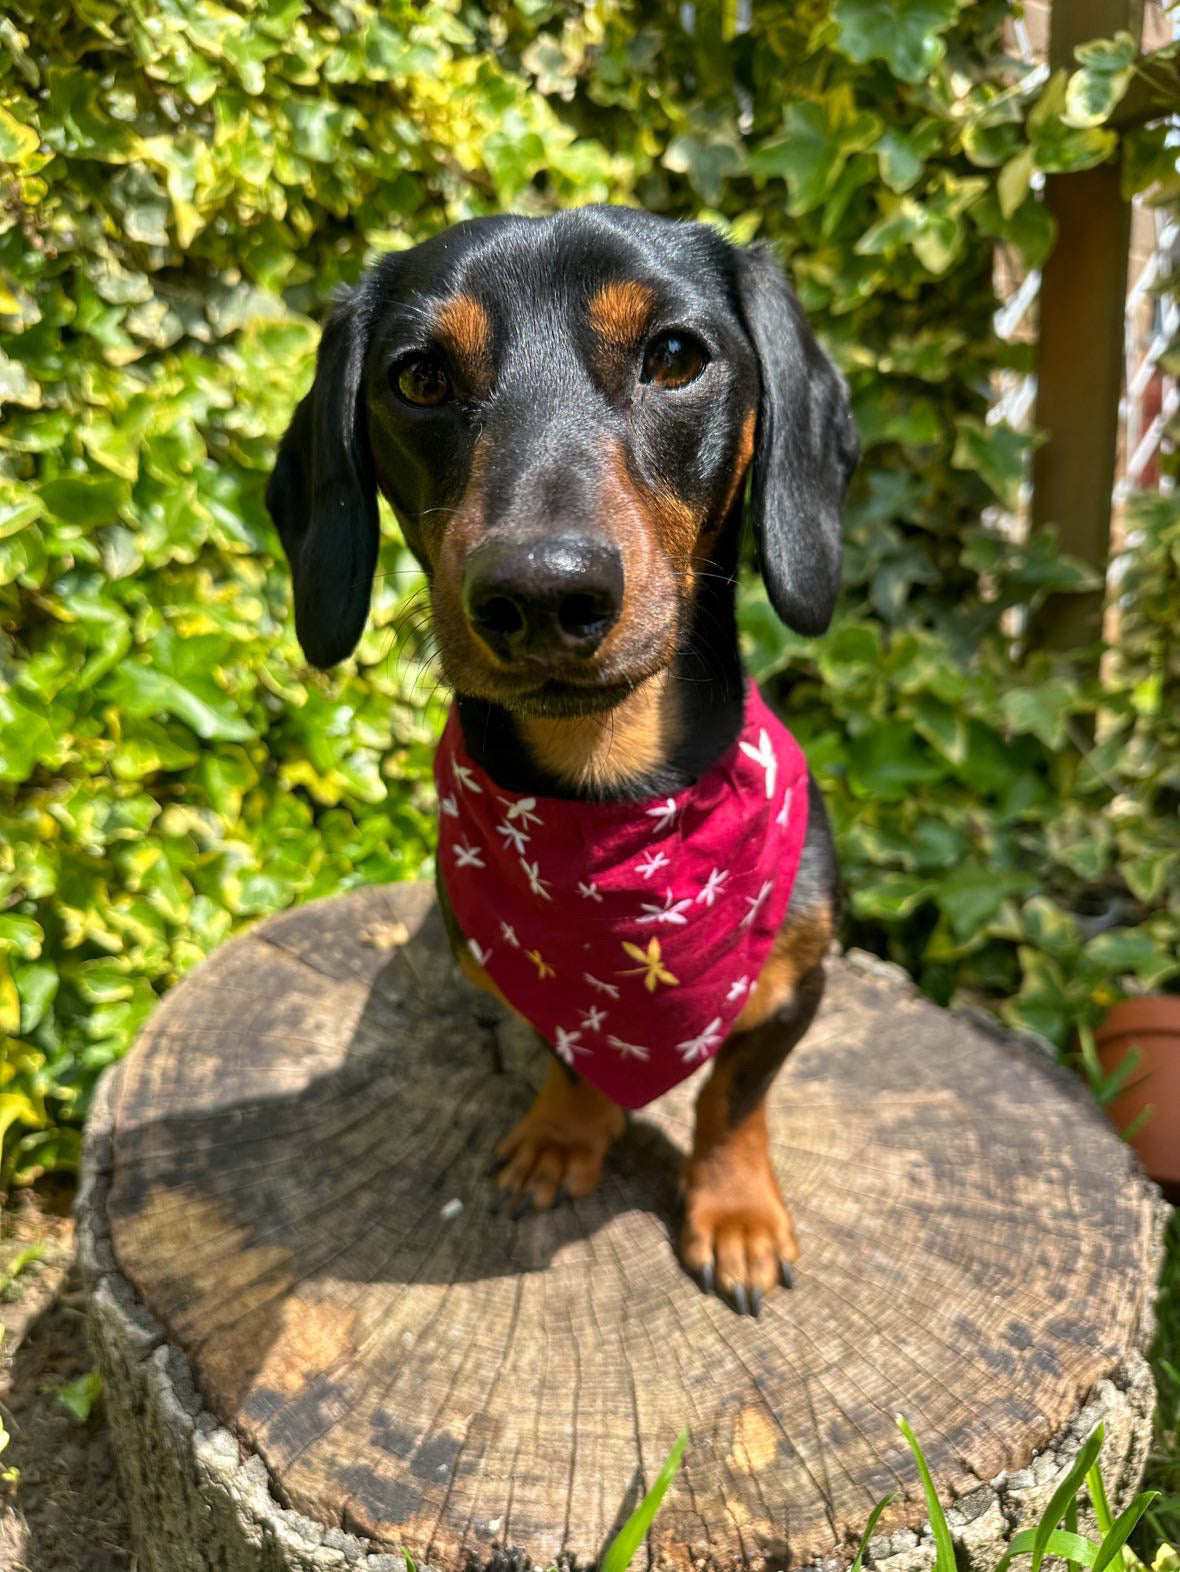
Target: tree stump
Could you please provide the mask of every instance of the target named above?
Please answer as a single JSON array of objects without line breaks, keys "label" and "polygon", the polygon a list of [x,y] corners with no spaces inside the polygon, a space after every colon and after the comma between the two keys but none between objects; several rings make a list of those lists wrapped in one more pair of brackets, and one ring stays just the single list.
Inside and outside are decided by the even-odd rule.
[{"label": "tree stump", "polygon": [[823,1011],[773,1090],[772,1142],[803,1246],[795,1292],[773,1294],[756,1321],[701,1293],[674,1259],[677,1165],[690,1140],[693,1082],[632,1118],[597,1197],[516,1223],[492,1212],[488,1156],[540,1085],[545,1056],[528,1031],[457,977],[428,887],[367,888],[270,919],[217,952],[170,993],[131,1054],[105,1077],[91,1118],[80,1220],[96,1347],[143,1567],[156,1571],[361,1568],[401,1572],[405,1546],[421,1568],[466,1569],[591,1565],[654,1477],[683,1424],[691,1443],[649,1542],[653,1566],[844,1566],[876,1500],[898,1490],[873,1546],[875,1564],[906,1572],[932,1561],[916,1470],[893,1421],[904,1412],[921,1440],[969,1563],[990,1568],[1007,1533],[1048,1497],[1055,1475],[1099,1417],[1107,1420],[1106,1470],[1116,1499],[1136,1486],[1149,1434],[1153,1391],[1143,1353],[1159,1256],[1161,1204],[1084,1090],[1034,1046],[923,1000],[896,970],[861,956],[832,961]]}]

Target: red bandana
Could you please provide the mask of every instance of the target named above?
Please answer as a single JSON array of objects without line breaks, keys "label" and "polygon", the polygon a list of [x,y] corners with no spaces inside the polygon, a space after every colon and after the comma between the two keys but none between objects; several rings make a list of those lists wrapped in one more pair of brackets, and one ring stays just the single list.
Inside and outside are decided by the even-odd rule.
[{"label": "red bandana", "polygon": [[750,683],[742,735],[706,776],[675,797],[636,803],[593,803],[504,793],[466,754],[457,713],[452,711],[434,762],[440,807],[439,859],[447,896],[471,952],[515,1010],[531,1023],[564,1060],[621,1107],[641,1108],[714,1056],[743,1007],[783,920],[798,866],[808,818],[807,768],[800,747]]}]

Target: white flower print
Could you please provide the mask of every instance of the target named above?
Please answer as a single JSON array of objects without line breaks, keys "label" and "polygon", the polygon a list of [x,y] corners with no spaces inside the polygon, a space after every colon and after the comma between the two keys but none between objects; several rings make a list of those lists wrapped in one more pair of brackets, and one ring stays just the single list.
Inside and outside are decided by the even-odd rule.
[{"label": "white flower print", "polygon": [[750,927],[773,888],[773,881],[767,879],[762,885],[757,895],[752,897],[748,896],[744,897],[751,910],[741,919],[740,927]]},{"label": "white flower print", "polygon": [[603,899],[603,895],[598,889],[595,881],[585,882],[579,881],[577,885],[578,894],[584,898],[601,903]]},{"label": "white flower print", "polygon": [[471,770],[467,767],[456,762],[452,764],[453,773],[458,784],[464,788],[478,794],[482,794],[482,789],[477,783]]},{"label": "white flower print", "polygon": [[769,801],[773,798],[777,772],[777,759],[766,728],[761,728],[757,748],[744,740],[740,742],[741,750],[765,771],[766,796]]},{"label": "white flower print", "polygon": [[613,1035],[608,1035],[607,1040],[610,1045],[616,1049],[626,1058],[633,1058],[643,1061],[649,1060],[650,1050],[645,1046],[627,1042]]},{"label": "white flower print", "polygon": [[663,906],[653,903],[641,903],[641,909],[646,915],[636,918],[637,925],[656,922],[679,926],[686,925],[688,920],[683,914],[684,910],[692,905],[692,897],[676,901],[672,889],[668,888]]},{"label": "white flower print", "polygon": [[459,817],[459,812],[456,799],[453,794],[446,794],[440,800],[440,807],[442,812],[447,815],[453,817]]},{"label": "white flower print", "polygon": [[580,1030],[598,1032],[607,1018],[607,1012],[599,1007],[590,1006],[579,1022]]},{"label": "white flower print", "polygon": [[512,925],[504,921],[500,921],[500,926],[501,934],[505,941],[511,946],[515,948],[520,948],[519,940]]},{"label": "white flower print", "polygon": [[557,1054],[567,1065],[573,1065],[576,1054],[589,1052],[587,1048],[579,1046],[581,1033],[577,1030],[568,1031],[558,1027],[556,1031],[556,1040],[554,1047]]},{"label": "white flower print", "polygon": [[662,852],[650,851],[635,865],[635,869],[646,879],[650,878],[661,869],[669,866],[669,860]]},{"label": "white flower print", "polygon": [[732,983],[725,997],[725,1002],[730,1003],[738,1001],[750,990],[751,984],[748,976],[743,974]]},{"label": "white flower print", "polygon": [[539,861],[531,863],[521,856],[520,860],[521,866],[528,880],[531,892],[547,901],[552,899],[547,887],[547,882],[540,877],[539,868]]},{"label": "white flower print", "polygon": [[674,798],[670,797],[663,802],[645,811],[647,816],[656,820],[653,829],[653,833],[658,833],[666,829],[674,821],[677,811],[677,805]]},{"label": "white flower print", "polygon": [[588,973],[583,973],[584,980],[601,993],[617,1001],[620,995],[619,986],[600,980]]},{"label": "white flower print", "polygon": [[707,1057],[711,1051],[722,1039],[721,1018],[716,1016],[698,1035],[681,1042],[676,1045],[685,1061],[691,1063],[694,1059]]},{"label": "white flower print", "polygon": [[518,854],[523,855],[526,848],[526,844],[530,838],[526,832],[510,823],[506,822],[496,827],[497,833],[504,837],[506,844],[510,845]]},{"label": "white flower print", "polygon": [[481,848],[469,846],[465,841],[456,841],[452,847],[458,867],[476,867],[481,869],[486,867],[481,854]]},{"label": "white flower print", "polygon": [[522,826],[526,828],[531,824],[542,825],[542,818],[534,811],[536,807],[536,798],[531,796],[522,798],[515,802],[503,797],[498,799],[507,810],[506,815],[507,819],[511,821],[519,820]]},{"label": "white flower print", "polygon": [[485,966],[492,953],[491,947],[485,949],[474,939],[468,939],[468,948],[475,960],[481,967]]},{"label": "white flower print", "polygon": [[702,903],[711,908],[722,886],[729,875],[729,870],[714,867],[710,873],[706,882],[700,889],[695,897],[696,903]]},{"label": "white flower print", "polygon": [[776,824],[780,827],[786,827],[788,822],[792,803],[793,793],[793,788],[788,787],[780,811],[776,817]]}]

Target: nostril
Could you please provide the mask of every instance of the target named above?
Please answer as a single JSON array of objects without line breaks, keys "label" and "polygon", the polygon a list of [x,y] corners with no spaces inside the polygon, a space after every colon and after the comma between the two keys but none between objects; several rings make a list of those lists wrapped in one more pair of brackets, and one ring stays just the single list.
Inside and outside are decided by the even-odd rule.
[{"label": "nostril", "polygon": [[613,600],[606,596],[582,592],[569,594],[561,600],[557,609],[558,621],[563,632],[570,637],[584,639],[603,635],[614,619],[615,611]]},{"label": "nostril", "polygon": [[509,638],[522,632],[525,626],[525,620],[519,605],[511,598],[502,594],[493,594],[480,599],[472,607],[474,620],[481,631],[505,638]]}]

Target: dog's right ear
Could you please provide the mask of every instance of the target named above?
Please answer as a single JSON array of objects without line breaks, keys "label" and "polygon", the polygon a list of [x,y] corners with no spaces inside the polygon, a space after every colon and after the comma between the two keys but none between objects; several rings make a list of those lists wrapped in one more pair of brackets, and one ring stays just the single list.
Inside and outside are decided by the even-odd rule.
[{"label": "dog's right ear", "polygon": [[264,498],[277,528],[292,571],[296,633],[310,664],[326,669],[347,657],[358,643],[367,617],[377,557],[379,532],[376,481],[362,398],[362,376],[376,294],[373,277],[368,275],[335,307],[322,333],[313,385],[298,407],[281,441]]}]

